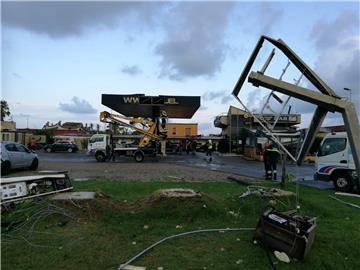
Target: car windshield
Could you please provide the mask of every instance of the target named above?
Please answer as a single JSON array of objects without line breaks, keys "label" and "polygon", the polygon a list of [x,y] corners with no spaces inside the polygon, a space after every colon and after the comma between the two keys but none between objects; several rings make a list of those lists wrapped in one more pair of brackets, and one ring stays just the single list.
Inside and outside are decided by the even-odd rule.
[{"label": "car windshield", "polygon": [[94,138],[90,138],[89,142],[92,143],[99,142],[103,142],[104,141],[104,137],[92,137]]},{"label": "car windshield", "polygon": [[325,140],[320,149],[319,156],[324,156],[336,153],[342,151],[346,148],[346,142],[347,142],[346,138],[329,138]]}]

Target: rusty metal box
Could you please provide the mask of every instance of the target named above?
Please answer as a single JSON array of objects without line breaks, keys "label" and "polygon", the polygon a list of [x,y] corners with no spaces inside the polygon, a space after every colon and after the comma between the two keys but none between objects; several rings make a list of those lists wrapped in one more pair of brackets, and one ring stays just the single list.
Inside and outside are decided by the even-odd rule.
[{"label": "rusty metal box", "polygon": [[293,210],[285,212],[280,212],[272,208],[264,212],[260,217],[254,234],[253,239],[271,250],[275,250],[285,252],[288,256],[300,260],[305,258],[308,254],[314,241],[316,225],[316,218],[308,217],[296,214],[296,210]]}]

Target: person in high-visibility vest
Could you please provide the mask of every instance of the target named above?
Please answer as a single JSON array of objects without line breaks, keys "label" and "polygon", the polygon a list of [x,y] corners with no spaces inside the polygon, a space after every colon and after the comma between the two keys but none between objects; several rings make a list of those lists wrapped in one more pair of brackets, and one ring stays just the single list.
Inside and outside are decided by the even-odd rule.
[{"label": "person in high-visibility vest", "polygon": [[268,180],[276,180],[277,178],[277,161],[278,163],[280,153],[278,147],[274,144],[272,144],[266,149],[265,153],[264,158],[266,158],[268,166],[267,165],[266,178]]},{"label": "person in high-visibility vest", "polygon": [[265,171],[265,178],[267,175],[267,171],[268,171],[270,166],[269,165],[268,155],[267,150],[269,148],[269,144],[267,143],[265,143],[264,146],[262,154],[263,158],[263,160]]}]

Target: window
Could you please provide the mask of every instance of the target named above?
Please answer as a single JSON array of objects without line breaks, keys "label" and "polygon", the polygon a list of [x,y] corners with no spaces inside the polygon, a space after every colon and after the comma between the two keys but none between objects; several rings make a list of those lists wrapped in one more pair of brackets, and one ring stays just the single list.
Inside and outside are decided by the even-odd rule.
[{"label": "window", "polygon": [[191,128],[185,128],[185,136],[191,136]]},{"label": "window", "polygon": [[172,130],[172,135],[176,135],[176,128],[175,126]]},{"label": "window", "polygon": [[346,148],[346,144],[347,140],[346,138],[329,138],[325,140],[320,149],[318,156],[324,156],[336,153],[342,151]]},{"label": "window", "polygon": [[17,147],[15,148],[17,148],[19,152],[28,152],[28,150],[23,146],[19,144],[15,146]]},{"label": "window", "polygon": [[10,139],[10,134],[8,133],[2,133],[2,140],[5,141],[9,141]]},{"label": "window", "polygon": [[92,138],[88,141],[91,143],[99,142],[103,142],[104,141],[104,137],[96,137]]},{"label": "window", "polygon": [[8,144],[4,147],[9,151],[14,152],[18,152],[18,150],[15,144]]}]

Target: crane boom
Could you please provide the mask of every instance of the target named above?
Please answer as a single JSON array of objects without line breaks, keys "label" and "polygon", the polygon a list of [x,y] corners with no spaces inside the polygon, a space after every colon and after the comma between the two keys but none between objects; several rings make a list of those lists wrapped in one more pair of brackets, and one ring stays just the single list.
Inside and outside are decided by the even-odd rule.
[{"label": "crane boom", "polygon": [[[136,117],[128,117],[118,114],[113,114],[106,111],[100,112],[100,121],[105,123],[114,124],[130,128],[140,133],[144,136],[140,140],[139,145],[140,147],[145,146],[149,143],[151,139],[159,141],[164,140],[166,136],[163,134],[156,134],[158,124],[156,120],[154,121],[149,119],[145,119]],[[144,126],[148,126],[150,129],[142,129],[124,121],[125,119],[131,122],[138,123],[142,124]]]}]

